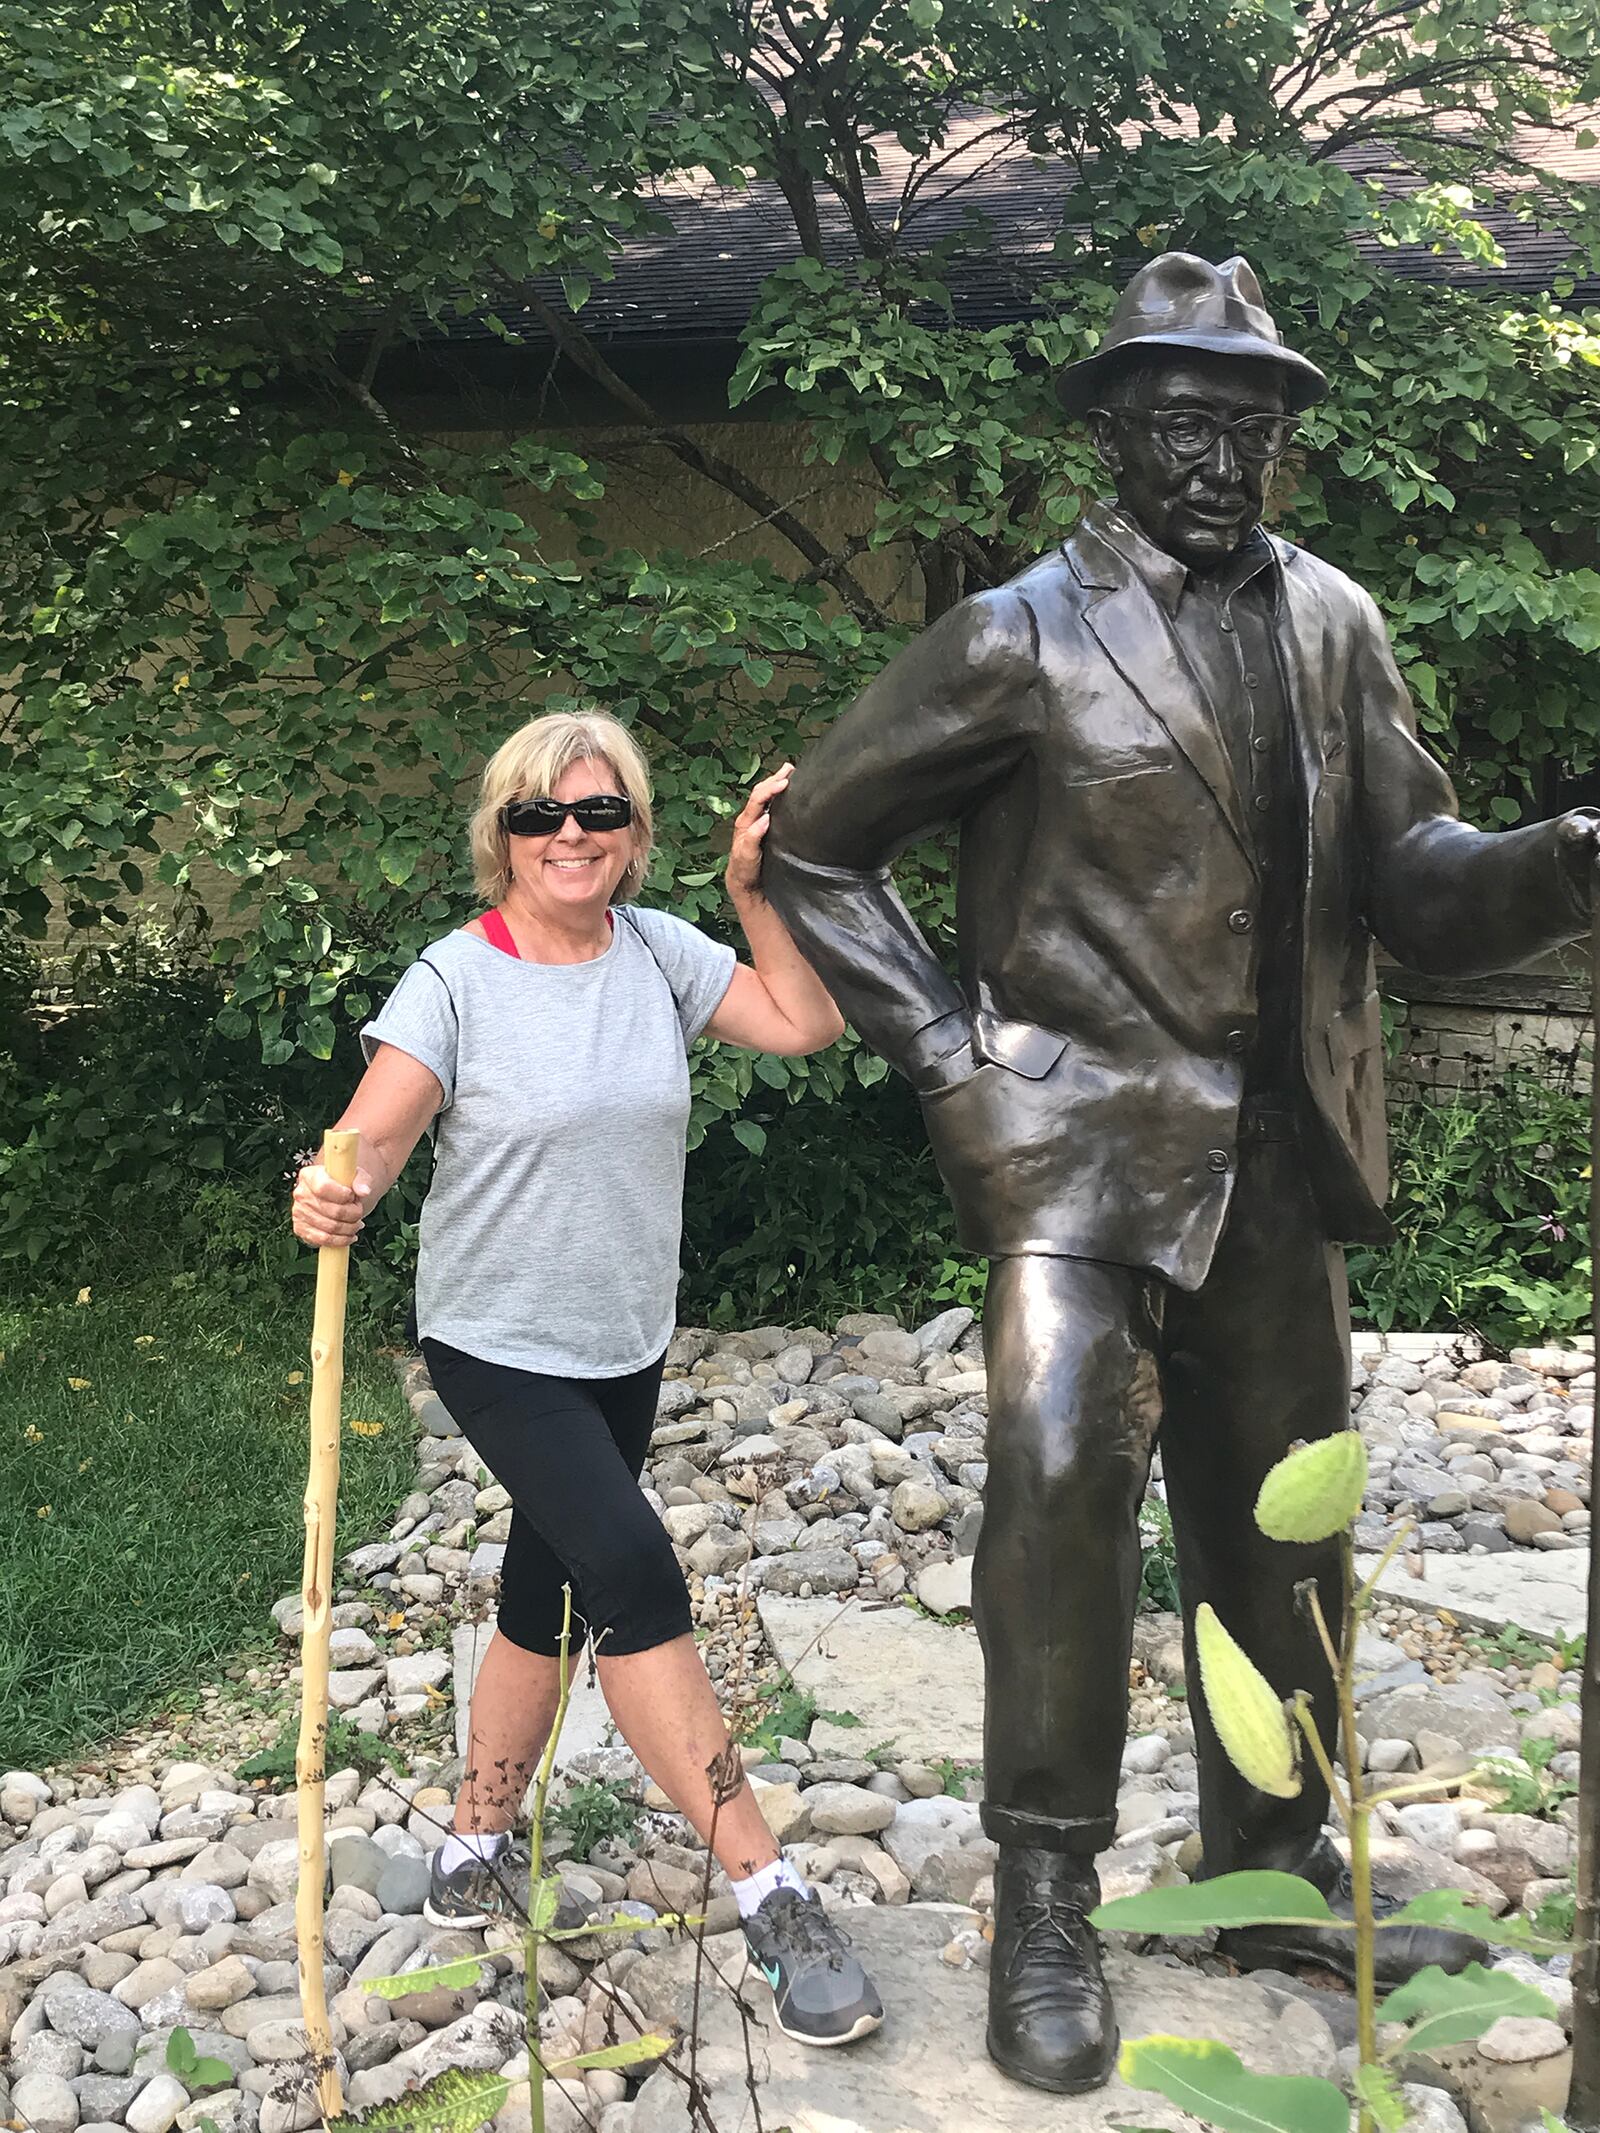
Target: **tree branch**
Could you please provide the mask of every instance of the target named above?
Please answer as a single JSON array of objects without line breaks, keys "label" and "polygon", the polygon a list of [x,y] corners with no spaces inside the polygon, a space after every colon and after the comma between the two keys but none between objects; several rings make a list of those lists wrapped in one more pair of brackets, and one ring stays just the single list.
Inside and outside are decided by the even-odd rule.
[{"label": "tree branch", "polygon": [[879,631],[890,627],[888,619],[848,570],[838,563],[822,541],[780,501],[731,462],[709,450],[691,435],[663,423],[646,400],[616,373],[583,331],[530,288],[526,293],[528,304],[564,355],[625,410],[652,431],[684,464],[760,513],[821,575],[863,625]]}]

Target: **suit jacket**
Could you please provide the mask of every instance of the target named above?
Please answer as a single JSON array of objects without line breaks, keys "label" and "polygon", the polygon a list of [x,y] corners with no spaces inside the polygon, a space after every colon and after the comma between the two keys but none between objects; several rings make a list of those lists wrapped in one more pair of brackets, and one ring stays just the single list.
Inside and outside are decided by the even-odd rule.
[{"label": "suit jacket", "polygon": [[[1069,541],[1001,588],[967,599],[905,648],[805,757],[775,814],[764,865],[768,895],[860,1034],[921,1090],[929,1135],[967,1246],[988,1255],[1041,1252],[1144,1267],[1190,1289],[1204,1281],[1233,1191],[1244,1066],[1254,1029],[1260,884],[1226,746],[1161,608],[1116,542],[1117,514],[1095,506]],[[1304,859],[1300,1036],[1313,1178],[1331,1237],[1380,1241],[1389,1234],[1381,1034],[1372,937],[1415,970],[1462,975],[1503,971],[1577,936],[1586,918],[1551,822],[1491,835],[1462,824],[1448,778],[1417,740],[1413,713],[1373,600],[1340,571],[1277,539],[1275,624],[1300,773]],[[958,985],[941,966],[895,892],[888,866],[903,847],[947,821],[959,820]]]}]

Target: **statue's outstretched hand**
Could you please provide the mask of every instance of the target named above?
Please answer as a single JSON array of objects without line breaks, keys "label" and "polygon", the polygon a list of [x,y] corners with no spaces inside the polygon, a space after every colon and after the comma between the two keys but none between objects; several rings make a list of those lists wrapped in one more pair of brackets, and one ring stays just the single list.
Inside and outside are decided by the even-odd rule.
[{"label": "statue's outstretched hand", "polygon": [[1595,869],[1600,856],[1600,811],[1589,809],[1575,809],[1562,816],[1557,825],[1558,853],[1571,885],[1581,905],[1586,909],[1592,907]]}]

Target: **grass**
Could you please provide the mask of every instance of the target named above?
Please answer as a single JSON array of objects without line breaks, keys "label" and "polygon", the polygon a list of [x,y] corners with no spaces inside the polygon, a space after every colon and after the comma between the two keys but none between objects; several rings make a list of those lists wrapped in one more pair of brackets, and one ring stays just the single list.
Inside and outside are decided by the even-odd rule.
[{"label": "grass", "polygon": [[[234,1656],[269,1639],[271,1602],[299,1585],[313,1280],[309,1258],[302,1278],[240,1296],[183,1274],[32,1297],[0,1307],[0,1767],[40,1768],[100,1744]],[[347,1340],[339,1536],[341,1551],[387,1527],[413,1473],[412,1432],[403,1397],[375,1338],[354,1322]],[[381,1423],[378,1433],[352,1431],[351,1420]]]}]

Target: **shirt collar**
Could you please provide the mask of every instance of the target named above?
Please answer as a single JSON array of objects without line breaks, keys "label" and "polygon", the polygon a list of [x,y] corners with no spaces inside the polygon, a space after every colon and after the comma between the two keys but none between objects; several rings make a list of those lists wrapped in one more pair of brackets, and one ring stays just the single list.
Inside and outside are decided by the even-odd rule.
[{"label": "shirt collar", "polygon": [[1175,616],[1184,593],[1204,584],[1208,590],[1227,598],[1277,561],[1275,548],[1258,524],[1244,543],[1215,570],[1201,577],[1154,543],[1128,514],[1110,505],[1099,515],[1098,530],[1134,569],[1170,617]]}]

